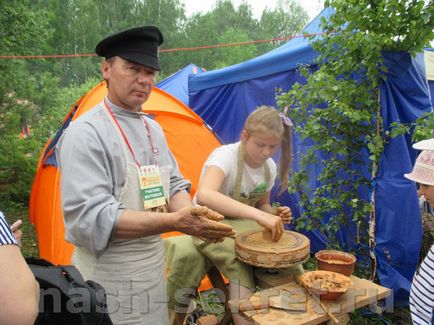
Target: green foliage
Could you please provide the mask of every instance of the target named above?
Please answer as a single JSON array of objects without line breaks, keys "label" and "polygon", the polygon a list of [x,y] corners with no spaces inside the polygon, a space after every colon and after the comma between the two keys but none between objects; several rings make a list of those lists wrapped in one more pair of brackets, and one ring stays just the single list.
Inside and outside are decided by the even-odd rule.
[{"label": "green foliage", "polygon": [[[285,0],[274,10],[265,10],[259,22],[252,17],[252,10],[249,4],[242,3],[236,8],[230,0],[217,0],[213,10],[204,14],[196,14],[186,22],[182,47],[189,47],[261,40],[294,35],[301,30],[307,21],[307,13],[293,0]],[[184,62],[183,66],[192,62],[209,70],[219,68],[243,61],[264,53],[278,46],[280,42],[260,43],[235,47],[222,47],[210,49],[203,49],[199,51],[182,53]]]},{"label": "green foliage", "polygon": [[304,263],[303,264],[303,269],[306,271],[312,271],[317,270],[317,268],[316,259],[314,255],[311,255],[308,260]]},{"label": "green foliage", "polygon": [[[32,83],[28,88],[28,93],[33,98],[34,102],[19,98],[15,93],[11,93],[3,98],[3,102],[0,105],[0,136],[2,140],[0,148],[0,206],[4,206],[13,202],[23,204],[27,204],[40,153],[46,141],[53,136],[60,126],[65,115],[74,102],[88,91],[97,81],[91,80],[79,87],[60,88],[54,91],[56,80],[47,75],[39,80],[41,87],[32,87],[37,83]],[[29,126],[32,134],[26,138],[20,138],[19,133],[22,126]]]},{"label": "green foliage", "polygon": [[[29,125],[38,118],[37,107],[24,94],[28,95],[27,90],[32,89],[34,78],[28,76],[26,61],[1,60],[0,67],[2,73],[0,85],[0,137],[1,141],[0,150],[0,206],[4,206],[12,201],[18,203],[27,202],[31,181],[34,175],[34,165],[38,155],[35,139],[22,140],[19,135],[22,126]],[[0,53],[8,55],[38,54],[38,46],[47,35],[46,22],[44,12],[28,12],[29,1],[13,2],[2,2],[0,13],[0,24],[2,32],[0,36]]]},{"label": "green foliage", "polygon": [[356,1],[334,0],[325,2],[325,6],[329,5],[336,9],[336,14],[330,21],[331,24],[327,27],[329,31],[334,30],[338,32],[345,30],[345,34],[356,31],[360,34],[367,35],[368,39],[374,40],[383,50],[415,52],[419,51],[434,39],[434,8],[432,0],[426,1],[421,0],[413,1],[400,0],[380,1],[372,1],[368,0]]},{"label": "green foliage", "polygon": [[427,112],[422,115],[417,119],[415,123],[409,124],[403,124],[396,122],[390,124],[390,130],[386,130],[386,135],[392,137],[392,138],[396,136],[410,133],[413,129],[412,136],[412,141],[416,142],[433,137],[434,123],[434,116],[431,112]]},{"label": "green foliage", "polygon": [[[295,0],[281,0],[275,10],[264,10],[260,23],[252,17],[252,8],[247,3],[242,3],[237,7],[229,0],[217,0],[213,10],[207,13],[202,13],[186,18],[183,4],[178,0],[152,0],[102,1],[78,0],[73,2],[66,0],[38,0],[31,5],[33,10],[47,11],[46,17],[50,27],[46,42],[41,42],[40,48],[47,54],[60,54],[93,53],[95,44],[103,37],[126,28],[145,24],[156,25],[162,30],[165,38],[162,49],[185,48],[199,46],[253,41],[293,35],[300,31],[307,21],[307,15]],[[160,74],[161,79],[177,71],[190,63],[194,63],[209,70],[219,68],[252,58],[276,47],[280,42],[243,45],[236,47],[223,47],[193,51],[161,52],[161,64],[163,69]],[[54,59],[31,61],[32,70],[38,73],[48,70],[60,78],[61,86],[81,83],[90,77],[99,77],[98,59],[94,57]]]},{"label": "green foliage", "polygon": [[[271,10],[265,9],[262,14],[260,19],[259,26],[262,34],[261,39],[283,38],[284,37],[293,36],[303,28],[308,21],[308,17],[307,14],[297,1],[290,0],[279,0],[275,9]],[[263,52],[271,50],[274,46],[279,45],[286,41],[277,41],[270,44],[258,44],[259,51]]]},{"label": "green foliage", "polygon": [[[265,10],[259,23],[252,15],[252,7],[243,2],[236,8],[231,0],[217,0],[211,12],[197,14],[192,17],[185,17],[184,5],[178,0],[128,0],[122,1],[108,0],[78,0],[74,1],[64,0],[38,0],[25,2],[23,6],[30,12],[35,12],[47,22],[44,32],[44,40],[29,48],[31,53],[58,54],[72,54],[93,53],[95,45],[103,37],[126,28],[143,25],[156,25],[162,30],[165,40],[161,50],[179,48],[253,41],[293,35],[300,31],[307,21],[307,15],[295,0],[280,0],[276,10]],[[235,47],[223,47],[193,51],[161,52],[160,58],[163,70],[159,73],[162,80],[190,63],[194,63],[209,70],[219,68],[246,60],[261,54],[274,48],[282,42],[260,43]],[[61,87],[82,83],[89,78],[99,77],[99,59],[94,57],[69,57],[60,59],[32,60],[29,67],[37,74],[50,71],[59,78]]]},{"label": "green foliage", "polygon": [[216,315],[220,320],[224,316],[225,310],[225,304],[222,300],[218,293],[211,289],[203,292],[198,292],[198,296],[196,301],[198,310],[200,310],[202,314],[209,315],[209,314]]},{"label": "green foliage", "polygon": [[416,120],[415,127],[413,134],[412,139],[415,142],[433,137],[434,123],[434,114],[430,113],[425,113]]},{"label": "green foliage", "polygon": [[[326,6],[332,6],[335,11],[329,22],[322,21],[324,30],[329,34],[321,38],[311,38],[313,47],[319,53],[317,70],[310,67],[301,67],[300,72],[307,81],[302,84],[296,83],[291,90],[278,96],[278,104],[295,122],[295,131],[304,139],[311,139],[314,143],[304,156],[300,157],[301,163],[300,170],[293,174],[289,190],[293,192],[299,192],[304,213],[297,223],[297,229],[318,230],[327,238],[327,246],[331,248],[341,248],[335,236],[342,227],[347,227],[350,222],[355,223],[358,229],[356,241],[368,245],[368,216],[373,207],[369,197],[361,197],[360,193],[368,191],[372,186],[372,175],[376,175],[378,163],[387,140],[415,128],[414,136],[418,138],[432,136],[434,121],[432,114],[427,114],[412,126],[392,125],[391,129],[384,131],[380,114],[379,93],[379,83],[386,78],[387,70],[383,64],[382,52],[386,50],[418,52],[433,38],[433,8],[432,1],[425,5],[423,0],[407,1],[396,0],[360,1],[326,0]],[[311,179],[311,175],[306,172],[309,166],[318,166],[321,170],[316,180]],[[364,166],[363,155],[367,155],[372,162],[370,166]],[[328,158],[320,162],[316,159],[317,153],[321,153]],[[330,218],[327,223],[323,225],[324,218]]]},{"label": "green foliage", "polygon": [[5,98],[0,109],[0,137],[2,141],[0,148],[0,202],[6,202],[10,200],[23,203],[28,201],[29,186],[34,175],[35,156],[38,157],[38,152],[35,152],[36,142],[31,138],[23,141],[19,136],[19,131],[22,125],[22,120],[29,116],[29,111],[36,109],[30,102],[17,99],[12,93]]},{"label": "green foliage", "polygon": [[[215,60],[214,64],[215,68],[222,68],[226,66],[242,62],[257,56],[257,50],[256,45],[250,44],[248,45],[241,45],[232,47],[228,47],[225,51],[221,51],[217,52],[215,56]],[[249,40],[248,35],[243,32],[238,32],[231,28],[226,30],[224,34],[220,36],[218,43],[221,44],[228,44],[240,42],[248,42]]]}]

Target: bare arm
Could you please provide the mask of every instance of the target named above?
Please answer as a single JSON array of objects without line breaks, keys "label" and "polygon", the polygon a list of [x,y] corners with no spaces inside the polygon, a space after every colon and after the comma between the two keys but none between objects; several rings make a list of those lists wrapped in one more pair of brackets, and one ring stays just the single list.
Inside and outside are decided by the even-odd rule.
[{"label": "bare arm", "polygon": [[39,286],[21,254],[19,247],[15,245],[4,245],[0,247],[0,259],[1,263],[0,272],[0,286],[1,290],[0,301],[0,324],[7,324],[16,325],[33,324],[38,314],[39,290]]},{"label": "bare arm", "polygon": [[189,207],[193,206],[189,194],[185,191],[179,191],[171,197],[169,206],[169,210],[172,211],[177,211],[185,207]]},{"label": "bare arm", "polygon": [[203,176],[198,188],[197,197],[198,203],[206,206],[226,216],[234,217],[253,220],[270,230],[272,233],[272,239],[276,241],[283,235],[283,224],[280,218],[272,214],[260,210],[237,201],[219,192],[219,190],[223,183],[225,178],[223,171],[219,167],[213,166],[209,166]]}]

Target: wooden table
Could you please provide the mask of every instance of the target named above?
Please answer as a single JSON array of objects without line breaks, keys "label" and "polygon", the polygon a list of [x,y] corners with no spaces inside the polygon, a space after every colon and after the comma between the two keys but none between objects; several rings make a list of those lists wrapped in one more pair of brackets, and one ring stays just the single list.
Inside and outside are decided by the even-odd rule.
[{"label": "wooden table", "polygon": [[[254,295],[271,296],[276,294],[276,290],[297,290],[297,292],[304,292],[306,296],[306,306],[305,311],[291,311],[273,308],[264,309],[253,311],[248,311],[240,312],[243,316],[254,321],[255,324],[268,325],[301,324],[308,325],[319,324],[330,320],[329,325],[334,323],[313,297],[306,293],[302,287],[295,283],[291,282],[283,285],[273,287],[254,294]],[[354,311],[358,308],[369,305],[387,297],[391,294],[391,290],[364,279],[359,278],[355,276],[350,276],[354,283],[354,287],[341,297],[334,301],[322,301],[326,308],[339,320],[340,324],[346,324],[349,319],[348,313]],[[230,300],[231,307],[237,309],[239,305],[239,300]]]}]

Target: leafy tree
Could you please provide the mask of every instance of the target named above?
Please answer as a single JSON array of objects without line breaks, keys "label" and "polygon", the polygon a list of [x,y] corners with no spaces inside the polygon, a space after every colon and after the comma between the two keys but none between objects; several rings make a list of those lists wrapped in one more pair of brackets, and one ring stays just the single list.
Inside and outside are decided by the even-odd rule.
[{"label": "leafy tree", "polygon": [[[220,44],[224,41],[235,42],[252,40],[252,34],[254,35],[258,30],[257,22],[252,17],[252,8],[243,2],[237,9],[230,0],[218,0],[213,10],[205,14],[196,14],[189,20],[186,26],[186,34],[189,37],[186,40],[187,47],[214,45]],[[210,70],[230,64],[219,58],[230,58],[229,52],[229,47],[216,48],[204,49],[186,54],[190,61]],[[245,47],[243,46],[236,51],[244,51]],[[246,50],[251,52],[251,46]],[[232,63],[234,60],[229,59]]]},{"label": "leafy tree", "polygon": [[[251,44],[247,45],[231,46],[217,54],[215,57],[215,68],[222,68],[226,66],[231,65],[242,62],[257,56],[257,49],[255,45]],[[237,32],[231,28],[226,30],[224,34],[219,38],[219,44],[229,44],[239,42],[245,42],[249,41],[248,36],[243,32]]]},{"label": "leafy tree", "polygon": [[[153,25],[158,26],[164,35],[165,41],[162,48],[167,48],[186,47],[180,40],[185,38],[181,36],[186,19],[183,6],[179,0],[139,0],[117,1],[112,0],[106,1],[98,0],[98,5],[101,24],[100,35],[105,36],[121,30],[136,26],[149,25]],[[164,70],[163,73],[167,71],[166,76],[184,66],[177,64],[180,56],[174,55],[169,56],[161,54],[161,64]]]},{"label": "leafy tree", "polygon": [[[302,30],[308,20],[308,16],[304,9],[300,5],[299,3],[293,0],[279,0],[277,3],[277,7],[273,10],[269,10],[267,9],[263,11],[259,24],[262,39],[282,38],[295,35]],[[280,45],[283,41],[276,41],[272,43],[259,45],[261,53],[271,50],[274,47]]]},{"label": "leafy tree", "polygon": [[[49,35],[45,13],[40,11],[33,12],[28,10],[29,6],[29,1],[4,1],[0,3],[0,53],[3,55],[29,55],[40,54],[40,46]],[[3,101],[4,95],[13,90],[17,92],[18,88],[25,91],[24,82],[26,75],[25,71],[27,62],[20,60],[0,60],[0,69],[2,72],[0,87],[0,101]]]},{"label": "leafy tree", "polygon": [[[307,15],[302,7],[292,0],[281,0],[275,10],[271,11],[267,9],[262,13],[261,21],[257,21],[253,16],[251,6],[243,1],[236,9],[231,0],[217,0],[213,10],[204,14],[196,14],[188,21],[185,29],[188,36],[185,47],[189,47],[261,40],[293,35],[300,31],[307,20]],[[261,43],[251,45],[241,45],[236,49],[237,55],[241,60],[232,60],[233,47],[221,47],[197,51],[184,54],[188,59],[187,63],[193,62],[209,70],[225,66],[245,60],[264,53],[278,46],[281,42]],[[247,53],[240,55],[243,50]],[[254,52],[252,46],[257,48]]]},{"label": "leafy tree", "polygon": [[[24,60],[0,60],[0,64],[2,71],[0,86],[0,205],[4,206],[13,203],[23,205],[27,203],[39,155],[47,139],[55,133],[69,107],[86,92],[81,88],[62,89],[59,85],[60,80],[48,72],[37,71],[41,67]],[[50,32],[48,14],[42,7],[35,11],[28,10],[31,6],[30,2],[21,1],[16,3],[2,2],[0,13],[0,25],[5,32],[1,34],[0,43],[0,53],[12,55],[24,55],[41,53],[50,37]],[[20,129],[27,126],[30,130],[30,135],[24,138],[20,137]],[[83,85],[90,88],[88,83]]]},{"label": "leafy tree", "polygon": [[[300,170],[294,174],[291,190],[301,192],[304,213],[297,223],[298,229],[319,230],[327,240],[327,245],[331,247],[339,245],[335,236],[342,227],[347,227],[351,222],[356,223],[359,237],[354,239],[359,243],[370,245],[373,270],[375,270],[375,258],[372,252],[375,244],[375,204],[370,197],[361,196],[361,191],[371,188],[377,172],[377,168],[385,143],[389,138],[390,132],[383,129],[380,112],[379,93],[379,83],[386,78],[387,70],[383,63],[383,51],[387,50],[417,52],[433,38],[433,1],[425,4],[423,0],[407,1],[400,0],[358,1],[330,0],[326,2],[326,6],[330,6],[336,10],[328,22],[323,21],[324,28],[329,34],[313,42],[313,48],[319,53],[317,70],[312,71],[311,67],[302,67],[301,74],[307,79],[305,84],[295,84],[289,92],[279,97],[280,107],[289,107],[288,113],[296,122],[296,130],[303,139],[311,139],[315,143],[302,158]],[[308,166],[313,164],[317,166],[321,164],[322,170],[317,179],[319,185],[313,189],[309,187],[310,176],[306,171]],[[416,124],[427,128],[424,133],[433,131],[432,114],[430,120],[420,121]],[[326,154],[328,159],[318,162],[316,152]],[[363,155],[368,156],[373,165],[365,166]],[[327,216],[331,216],[327,224],[321,223]]]},{"label": "leafy tree", "polygon": [[[19,134],[22,126],[31,125],[37,120],[38,107],[28,99],[32,89],[37,88],[38,81],[34,76],[30,76],[27,70],[28,62],[21,60],[0,60],[0,68],[2,72],[0,86],[0,137],[1,141],[0,150],[0,199],[1,205],[9,205],[11,199],[22,203],[27,201],[31,181],[33,177],[36,161],[34,151],[37,146],[37,141],[32,139],[25,141],[20,139]],[[2,2],[0,6],[0,24],[2,32],[0,34],[0,52],[4,55],[22,55],[37,54],[43,41],[49,34],[45,12],[41,11],[32,12],[28,10],[30,1],[12,1],[10,2]]]},{"label": "leafy tree", "polygon": [[36,161],[35,159],[38,155],[38,141],[33,136],[26,139],[20,138],[20,131],[23,124],[33,126],[29,122],[37,109],[35,105],[29,101],[17,98],[14,93],[10,93],[4,97],[0,109],[0,136],[2,140],[0,148],[0,201],[2,206],[10,204],[10,201],[23,204],[27,202],[31,182],[34,175]]},{"label": "leafy tree", "polygon": [[[145,1],[133,0],[120,1],[66,0],[40,0],[33,3],[33,8],[49,10],[49,23],[53,28],[53,34],[45,43],[46,47],[45,52],[49,54],[89,54],[93,55],[95,46],[102,38],[121,30],[137,26],[148,25],[156,25],[162,30],[166,40],[163,47],[177,47],[178,34],[185,22],[184,8],[178,0],[149,0]],[[77,84],[83,83],[87,78],[94,78],[99,76],[99,58],[93,57],[67,57],[62,59],[41,61],[31,63],[33,70],[39,72],[48,70],[60,77],[60,86],[67,86],[72,83]],[[162,55],[162,66],[168,69],[172,69],[173,59],[168,60]]]},{"label": "leafy tree", "polygon": [[[100,27],[98,9],[94,1],[88,0],[77,0],[73,1],[69,0],[41,0],[36,2],[31,6],[37,10],[44,10],[48,13],[49,25],[52,29],[51,35],[42,44],[44,47],[44,54],[52,54],[63,55],[93,53],[95,45],[100,38]],[[72,83],[82,83],[88,78],[96,75],[98,71],[97,59],[92,57],[68,57],[60,59],[50,59],[34,61],[31,64],[31,69],[37,73],[42,73],[46,71],[51,71],[54,75],[59,76],[60,86],[66,86]]]}]

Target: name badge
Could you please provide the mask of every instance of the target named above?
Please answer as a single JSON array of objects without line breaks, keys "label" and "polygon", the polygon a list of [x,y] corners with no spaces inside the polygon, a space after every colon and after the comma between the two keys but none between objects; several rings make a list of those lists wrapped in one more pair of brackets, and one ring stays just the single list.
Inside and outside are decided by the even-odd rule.
[{"label": "name badge", "polygon": [[150,165],[148,166],[140,166],[138,169],[138,174],[140,186],[140,192],[144,205],[145,210],[165,205],[166,201],[165,200],[163,184],[161,178],[159,167],[156,165]]}]

